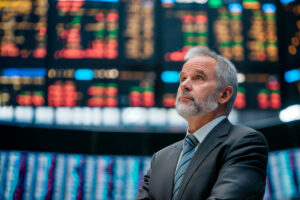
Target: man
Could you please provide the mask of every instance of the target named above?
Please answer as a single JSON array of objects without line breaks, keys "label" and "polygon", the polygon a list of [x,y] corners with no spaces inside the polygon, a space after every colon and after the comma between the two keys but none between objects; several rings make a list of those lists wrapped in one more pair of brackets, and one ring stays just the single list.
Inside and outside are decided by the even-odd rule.
[{"label": "man", "polygon": [[161,150],[154,154],[151,162],[151,166],[144,178],[144,182],[137,195],[136,200],[148,199],[163,200],[202,200],[206,199],[213,200],[217,199],[236,200],[254,200],[263,199],[265,184],[268,149],[266,140],[262,134],[252,129],[242,126],[235,126],[230,123],[227,118],[233,106],[237,91],[237,77],[236,70],[233,64],[225,58],[206,48],[199,47],[195,47],[190,49],[185,57],[187,61],[184,65],[180,74],[180,85],[178,89],[176,103],[176,108],[179,114],[187,120],[188,124],[187,135],[185,139],[169,146]]}]

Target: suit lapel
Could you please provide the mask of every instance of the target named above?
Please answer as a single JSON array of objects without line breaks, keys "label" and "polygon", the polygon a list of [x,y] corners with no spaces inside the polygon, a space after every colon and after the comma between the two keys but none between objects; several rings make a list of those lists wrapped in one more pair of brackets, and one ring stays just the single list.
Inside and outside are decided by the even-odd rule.
[{"label": "suit lapel", "polygon": [[222,137],[227,135],[230,127],[232,126],[228,120],[227,118],[222,121],[214,128],[213,128],[200,145],[195,153],[195,154],[187,169],[182,181],[179,191],[178,196],[180,200],[182,196],[187,184],[196,170],[201,164],[207,156],[217,145],[223,141],[225,137]]},{"label": "suit lapel", "polygon": [[164,180],[163,187],[165,188],[165,192],[166,198],[164,199],[171,199],[172,197],[173,186],[175,170],[176,168],[180,153],[181,153],[182,149],[183,140],[177,143],[172,150],[168,153],[166,158],[167,164],[162,166],[161,171],[164,172]]}]

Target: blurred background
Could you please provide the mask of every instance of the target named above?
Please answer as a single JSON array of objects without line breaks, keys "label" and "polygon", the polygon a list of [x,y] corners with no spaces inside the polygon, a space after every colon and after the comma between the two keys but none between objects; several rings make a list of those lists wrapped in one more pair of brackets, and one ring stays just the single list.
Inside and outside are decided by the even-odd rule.
[{"label": "blurred background", "polygon": [[233,111],[229,117],[233,123],[243,124],[261,131],[268,140],[270,150],[265,200],[300,199],[300,0],[114,0],[0,0],[0,199],[113,199],[117,200],[134,199],[144,174],[149,167],[152,153],[183,138],[187,127],[186,122],[176,112],[174,106],[180,72],[185,54],[192,46],[207,46],[233,61],[238,71],[239,88]]}]

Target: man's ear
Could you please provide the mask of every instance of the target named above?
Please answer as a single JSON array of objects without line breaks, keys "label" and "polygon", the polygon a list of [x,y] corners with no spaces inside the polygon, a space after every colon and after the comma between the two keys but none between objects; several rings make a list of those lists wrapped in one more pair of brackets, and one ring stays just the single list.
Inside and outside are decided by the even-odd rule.
[{"label": "man's ear", "polygon": [[221,104],[226,104],[229,100],[233,94],[233,90],[232,86],[227,86],[223,88],[222,88],[219,94],[218,101]]}]

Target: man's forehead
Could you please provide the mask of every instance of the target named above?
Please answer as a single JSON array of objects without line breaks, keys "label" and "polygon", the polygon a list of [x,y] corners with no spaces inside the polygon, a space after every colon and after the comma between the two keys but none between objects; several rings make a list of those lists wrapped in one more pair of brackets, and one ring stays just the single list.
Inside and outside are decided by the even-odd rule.
[{"label": "man's forehead", "polygon": [[217,61],[213,58],[209,56],[199,56],[192,58],[185,63],[182,68],[181,73],[190,72],[208,73],[213,72],[217,63]]}]

